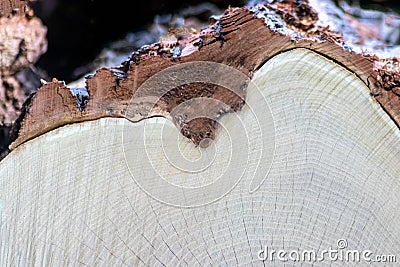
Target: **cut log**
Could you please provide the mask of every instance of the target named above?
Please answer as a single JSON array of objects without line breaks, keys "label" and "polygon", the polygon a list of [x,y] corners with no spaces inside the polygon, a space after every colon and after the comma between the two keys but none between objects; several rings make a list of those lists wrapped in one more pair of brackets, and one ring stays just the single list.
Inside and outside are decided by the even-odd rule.
[{"label": "cut log", "polygon": [[[327,266],[347,262],[369,262],[383,254],[388,264],[397,260],[400,243],[400,179],[400,100],[396,93],[399,80],[398,59],[384,62],[375,56],[351,52],[335,33],[315,26],[318,15],[305,1],[296,3],[261,5],[255,7],[231,8],[209,28],[176,43],[161,42],[141,49],[119,67],[100,69],[87,79],[86,88],[67,88],[63,82],[54,80],[43,85],[25,106],[25,112],[14,131],[15,137],[11,152],[0,164],[0,266],[35,265],[144,266],[261,265],[293,263]],[[334,249],[339,258],[328,253]]]}]

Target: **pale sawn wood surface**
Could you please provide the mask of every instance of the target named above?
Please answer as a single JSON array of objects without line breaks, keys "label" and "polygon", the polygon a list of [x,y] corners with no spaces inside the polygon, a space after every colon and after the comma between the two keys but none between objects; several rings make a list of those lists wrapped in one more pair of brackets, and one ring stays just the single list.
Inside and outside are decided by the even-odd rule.
[{"label": "pale sawn wood surface", "polygon": [[[252,157],[260,152],[260,140],[252,140],[249,146],[252,152],[248,162],[234,162],[238,171],[246,167],[245,175],[231,192],[211,204],[193,208],[174,207],[155,200],[142,191],[132,177],[125,159],[133,156],[132,166],[142,171],[144,180],[150,165],[170,182],[186,186],[199,186],[211,182],[226,169],[230,162],[228,134],[220,134],[215,142],[215,154],[199,150],[182,138],[172,124],[161,117],[133,124],[123,119],[102,119],[63,127],[45,134],[20,146],[9,154],[0,164],[0,266],[199,266],[207,265],[230,266],[263,266],[256,253],[265,246],[278,250],[328,249],[335,246],[338,239],[346,239],[349,249],[358,250],[369,249],[375,254],[396,254],[400,249],[400,132],[389,117],[369,95],[369,89],[351,73],[334,63],[307,50],[297,49],[279,55],[270,60],[254,75],[253,82],[263,91],[266,101],[255,98],[250,87],[248,94],[248,104],[253,110],[268,105],[272,112],[276,142],[264,151],[276,149],[272,167],[266,179],[255,192],[249,193],[248,171],[256,169],[256,161]],[[159,134],[163,125],[167,129],[163,144],[167,147],[172,140],[177,140],[184,156],[193,160],[202,156],[205,161],[215,158],[204,172],[194,174],[178,170],[165,160]],[[250,132],[250,136],[258,136],[248,108],[237,113]],[[146,152],[139,144],[145,124],[149,147]],[[228,133],[236,128],[228,115],[222,119]],[[343,266],[344,262],[318,262],[319,266]],[[310,266],[312,262],[289,262],[285,265]],[[272,263],[267,260],[266,265],[283,266],[282,262],[276,261]],[[155,164],[139,164],[147,160]],[[177,193],[165,190],[164,195]]]}]

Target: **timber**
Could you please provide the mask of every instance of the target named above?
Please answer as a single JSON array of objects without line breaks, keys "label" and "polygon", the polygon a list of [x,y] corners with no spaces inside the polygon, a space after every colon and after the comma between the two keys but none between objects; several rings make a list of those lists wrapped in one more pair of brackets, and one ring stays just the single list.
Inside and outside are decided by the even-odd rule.
[{"label": "timber", "polygon": [[[344,252],[348,250],[390,256],[393,264],[400,249],[400,180],[400,85],[398,58],[383,59],[371,54],[354,52],[344,41],[340,35],[316,24],[319,14],[305,1],[286,1],[281,3],[227,9],[219,19],[214,19],[208,28],[173,42],[163,41],[143,47],[118,66],[101,68],[86,77],[85,88],[70,88],[62,81],[56,79],[46,82],[25,102],[22,114],[14,125],[11,153],[0,162],[0,265],[46,265],[133,266],[282,265],[296,261],[301,264],[328,266],[346,263],[323,256],[322,251],[332,249]],[[290,251],[314,251],[318,258],[292,260]],[[286,252],[285,261],[267,252],[272,250]],[[356,263],[366,264],[367,258]]]}]

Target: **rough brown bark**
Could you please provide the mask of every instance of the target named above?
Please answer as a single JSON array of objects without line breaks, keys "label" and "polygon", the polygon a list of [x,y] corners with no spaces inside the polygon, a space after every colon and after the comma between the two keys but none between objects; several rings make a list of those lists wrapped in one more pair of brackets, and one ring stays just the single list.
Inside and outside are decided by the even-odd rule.
[{"label": "rough brown bark", "polygon": [[[399,126],[400,120],[400,100],[396,92],[399,82],[398,69],[386,67],[397,64],[395,60],[382,64],[380,59],[373,55],[353,52],[344,42],[341,36],[327,28],[322,28],[316,25],[318,15],[312,7],[305,1],[299,5],[289,2],[284,4],[259,5],[255,7],[229,8],[218,21],[217,20],[201,33],[193,34],[177,43],[158,42],[133,53],[130,59],[117,68],[100,68],[93,76],[87,77],[87,91],[89,95],[79,98],[73,96],[63,82],[55,80],[42,86],[26,107],[28,111],[20,119],[14,130],[15,140],[11,146],[12,149],[32,138],[63,125],[106,117],[125,117],[124,113],[138,87],[151,76],[164,69],[174,65],[196,61],[209,61],[222,63],[238,69],[249,77],[268,59],[279,53],[296,48],[304,48],[309,49],[334,61],[352,72],[370,88],[372,94]],[[214,86],[195,84],[176,89],[174,95],[168,94],[160,100],[158,112],[150,115],[165,116],[175,104],[183,99],[189,99],[201,95],[217,99],[226,99],[232,111],[240,109],[242,98],[229,95],[228,91]],[[190,125],[186,125],[183,134],[197,144],[206,136],[214,137],[215,123],[211,120],[197,120],[198,125],[194,122]],[[215,118],[225,112],[220,110],[215,114]]]},{"label": "rough brown bark", "polygon": [[0,1],[0,16],[4,16],[7,17],[11,15],[23,15],[27,12],[28,8],[29,0],[13,0],[7,1],[4,0]]}]

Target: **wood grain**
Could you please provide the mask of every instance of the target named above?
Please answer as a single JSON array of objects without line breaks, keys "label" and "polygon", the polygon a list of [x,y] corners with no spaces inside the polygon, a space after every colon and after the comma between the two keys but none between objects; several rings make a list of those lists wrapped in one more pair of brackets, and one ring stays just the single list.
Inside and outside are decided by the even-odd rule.
[{"label": "wood grain", "polygon": [[[63,126],[22,144],[9,154],[0,164],[0,233],[1,239],[0,266],[44,265],[49,266],[154,266],[255,265],[284,265],[278,260],[261,262],[257,256],[261,249],[293,251],[336,249],[338,240],[345,239],[349,250],[369,250],[374,254],[394,255],[400,250],[399,199],[400,181],[400,131],[390,117],[370,95],[369,88],[351,72],[331,60],[307,49],[295,49],[274,56],[255,72],[252,80],[255,86],[249,87],[246,106],[240,111],[225,116],[220,120],[228,134],[219,133],[214,142],[217,149],[212,153],[212,147],[200,148],[180,136],[174,125],[164,118],[155,118],[133,123],[121,118],[106,118]],[[210,191],[205,195],[190,194],[184,199],[185,187],[206,187],[217,183],[218,175],[225,172],[231,165],[236,171],[231,177],[244,171],[244,176],[232,189],[216,201],[197,207],[187,207],[168,205],[161,200],[199,203],[215,191]],[[268,162],[263,159],[259,165],[260,153],[273,153],[274,159],[267,177],[253,193],[248,192],[252,174]],[[189,163],[201,154],[207,159],[217,158],[209,167],[198,173],[177,169],[184,160],[178,157],[179,151]],[[232,140],[241,145],[249,141],[249,154],[240,154],[234,159],[229,159],[229,134],[237,133],[238,126],[248,129],[248,136],[238,136]],[[266,107],[270,108],[273,120],[275,140],[271,148],[271,139],[263,126],[272,123],[270,118],[261,115],[254,121],[251,116]],[[316,263],[320,266],[343,266],[343,261],[326,259]],[[147,176],[156,171],[160,179],[149,185],[152,194],[140,187],[155,178]],[[162,187],[162,178],[181,189]],[[296,265],[311,266],[317,262],[300,261]],[[232,123],[235,115],[241,118],[242,124]],[[171,148],[174,158],[166,158]],[[170,130],[161,137],[163,127]],[[143,149],[144,140],[148,145]],[[280,79],[287,76],[292,79]]]}]

